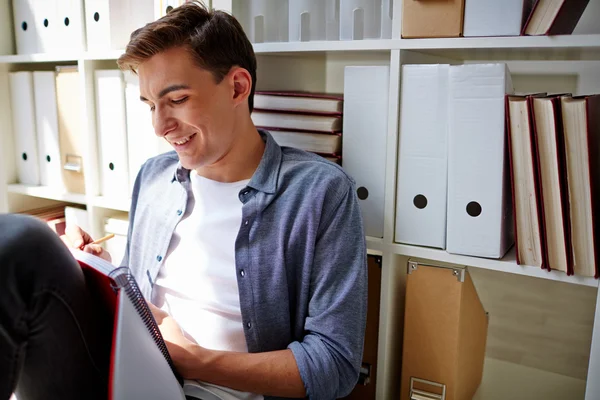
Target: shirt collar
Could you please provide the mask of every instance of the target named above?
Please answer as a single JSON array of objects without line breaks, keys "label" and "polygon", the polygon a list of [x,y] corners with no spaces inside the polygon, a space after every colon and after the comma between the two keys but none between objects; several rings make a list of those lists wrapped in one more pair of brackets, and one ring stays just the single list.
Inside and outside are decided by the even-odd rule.
[{"label": "shirt collar", "polygon": [[[266,144],[261,160],[248,185],[248,186],[260,191],[270,194],[275,193],[277,188],[277,182],[279,175],[281,165],[282,155],[281,147],[276,142],[268,131],[258,129],[259,134]],[[183,167],[179,161],[172,177],[171,182],[178,181],[180,184],[189,180],[190,170]]]}]

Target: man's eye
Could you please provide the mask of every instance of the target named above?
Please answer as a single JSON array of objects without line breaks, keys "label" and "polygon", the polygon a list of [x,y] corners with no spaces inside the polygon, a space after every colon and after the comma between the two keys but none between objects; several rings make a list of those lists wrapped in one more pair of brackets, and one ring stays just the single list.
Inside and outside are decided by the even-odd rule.
[{"label": "man's eye", "polygon": [[172,100],[172,103],[176,104],[180,104],[185,102],[188,98],[188,96],[186,96],[180,99],[178,99]]}]

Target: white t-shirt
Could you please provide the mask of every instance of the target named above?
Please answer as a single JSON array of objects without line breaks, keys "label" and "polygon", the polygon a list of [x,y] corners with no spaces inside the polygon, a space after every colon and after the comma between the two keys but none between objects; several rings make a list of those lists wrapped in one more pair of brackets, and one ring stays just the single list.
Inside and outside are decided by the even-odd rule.
[{"label": "white t-shirt", "polygon": [[[189,199],[186,213],[175,229],[165,261],[158,274],[153,291],[153,303],[171,315],[179,324],[188,338],[199,345],[208,349],[227,351],[244,352],[248,351],[243,329],[235,264],[235,241],[240,227],[242,215],[242,204],[238,197],[240,190],[247,186],[249,179],[232,183],[222,183],[205,178],[192,171],[190,175],[193,197]],[[252,400],[263,399],[263,396],[246,393],[207,384],[202,385],[224,399],[237,399]]]}]

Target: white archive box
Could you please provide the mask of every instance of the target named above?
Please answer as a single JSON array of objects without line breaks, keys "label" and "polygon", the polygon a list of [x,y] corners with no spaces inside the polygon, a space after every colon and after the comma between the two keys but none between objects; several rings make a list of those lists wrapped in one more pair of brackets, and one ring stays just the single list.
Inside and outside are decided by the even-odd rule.
[{"label": "white archive box", "polygon": [[289,41],[332,40],[339,40],[339,4],[338,0],[294,0],[289,3]]},{"label": "white archive box", "polygon": [[344,88],[343,133],[344,142],[342,150],[342,166],[356,182],[357,192],[360,203],[364,224],[365,235],[375,237],[383,237],[385,170],[388,110],[389,66],[347,66],[344,70]]},{"label": "white archive box", "polygon": [[56,73],[53,71],[33,71],[35,116],[38,146],[38,160],[40,171],[40,184],[46,186],[59,190],[64,190],[61,161],[60,148],[58,114],[56,88]]},{"label": "white archive box", "polygon": [[131,33],[135,30],[154,20],[155,14],[155,7],[154,0],[85,0],[85,19],[87,46],[88,51],[108,50],[111,49],[119,50],[125,48],[130,38]]},{"label": "white archive box", "polygon": [[128,198],[129,192],[129,176],[127,135],[125,109],[125,97],[123,73],[119,70],[95,70],[95,79],[97,124],[100,172],[100,195],[121,198]]},{"label": "white archive box", "polygon": [[40,185],[39,162],[37,144],[37,134],[35,122],[35,107],[33,87],[33,77],[32,72],[23,71],[9,73],[9,79],[10,93],[15,151],[15,158],[17,161],[17,174],[18,182],[23,184],[36,185]]},{"label": "white archive box", "polygon": [[521,32],[521,28],[530,12],[534,2],[533,0],[465,0],[464,21],[463,36],[519,36]]},{"label": "white archive box", "polygon": [[[33,16],[37,39],[37,48],[36,52],[43,53],[54,51],[58,45],[58,28],[59,30],[57,7],[58,0],[28,0],[24,2],[33,6]],[[18,3],[23,0],[17,0]]]},{"label": "white archive box", "polygon": [[57,33],[56,35],[57,43],[51,46],[58,51],[84,51],[86,48],[86,41],[83,0],[57,0]]},{"label": "white archive box", "polygon": [[27,54],[38,53],[40,46],[38,42],[38,35],[34,15],[34,0],[13,0],[12,3],[15,38],[17,54]]},{"label": "white archive box", "polygon": [[451,253],[491,258],[501,258],[514,243],[514,225],[512,215],[510,176],[507,153],[507,144],[505,126],[505,95],[513,92],[512,82],[508,67],[503,63],[495,64],[478,64],[451,66],[449,88],[450,97],[449,122],[447,251]]},{"label": "white archive box", "polygon": [[448,96],[449,64],[431,65],[406,65],[402,66],[400,113],[400,134],[395,231],[395,240],[398,242],[446,249],[447,179],[448,111],[449,104]]},{"label": "white archive box", "polygon": [[340,0],[340,40],[355,40],[370,39],[391,38],[392,5],[394,0]]}]

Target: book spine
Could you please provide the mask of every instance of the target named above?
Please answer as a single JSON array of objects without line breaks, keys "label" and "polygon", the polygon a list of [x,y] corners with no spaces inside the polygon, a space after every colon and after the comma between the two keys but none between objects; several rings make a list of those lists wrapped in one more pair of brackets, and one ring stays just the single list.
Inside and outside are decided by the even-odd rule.
[{"label": "book spine", "polygon": [[128,267],[120,267],[113,270],[108,276],[114,280],[117,290],[123,290],[132,303],[138,314],[139,314],[157,346],[169,365],[173,373],[182,387],[183,385],[183,379],[176,370],[167,348],[166,344],[154,317],[136,282],[134,277]]}]

